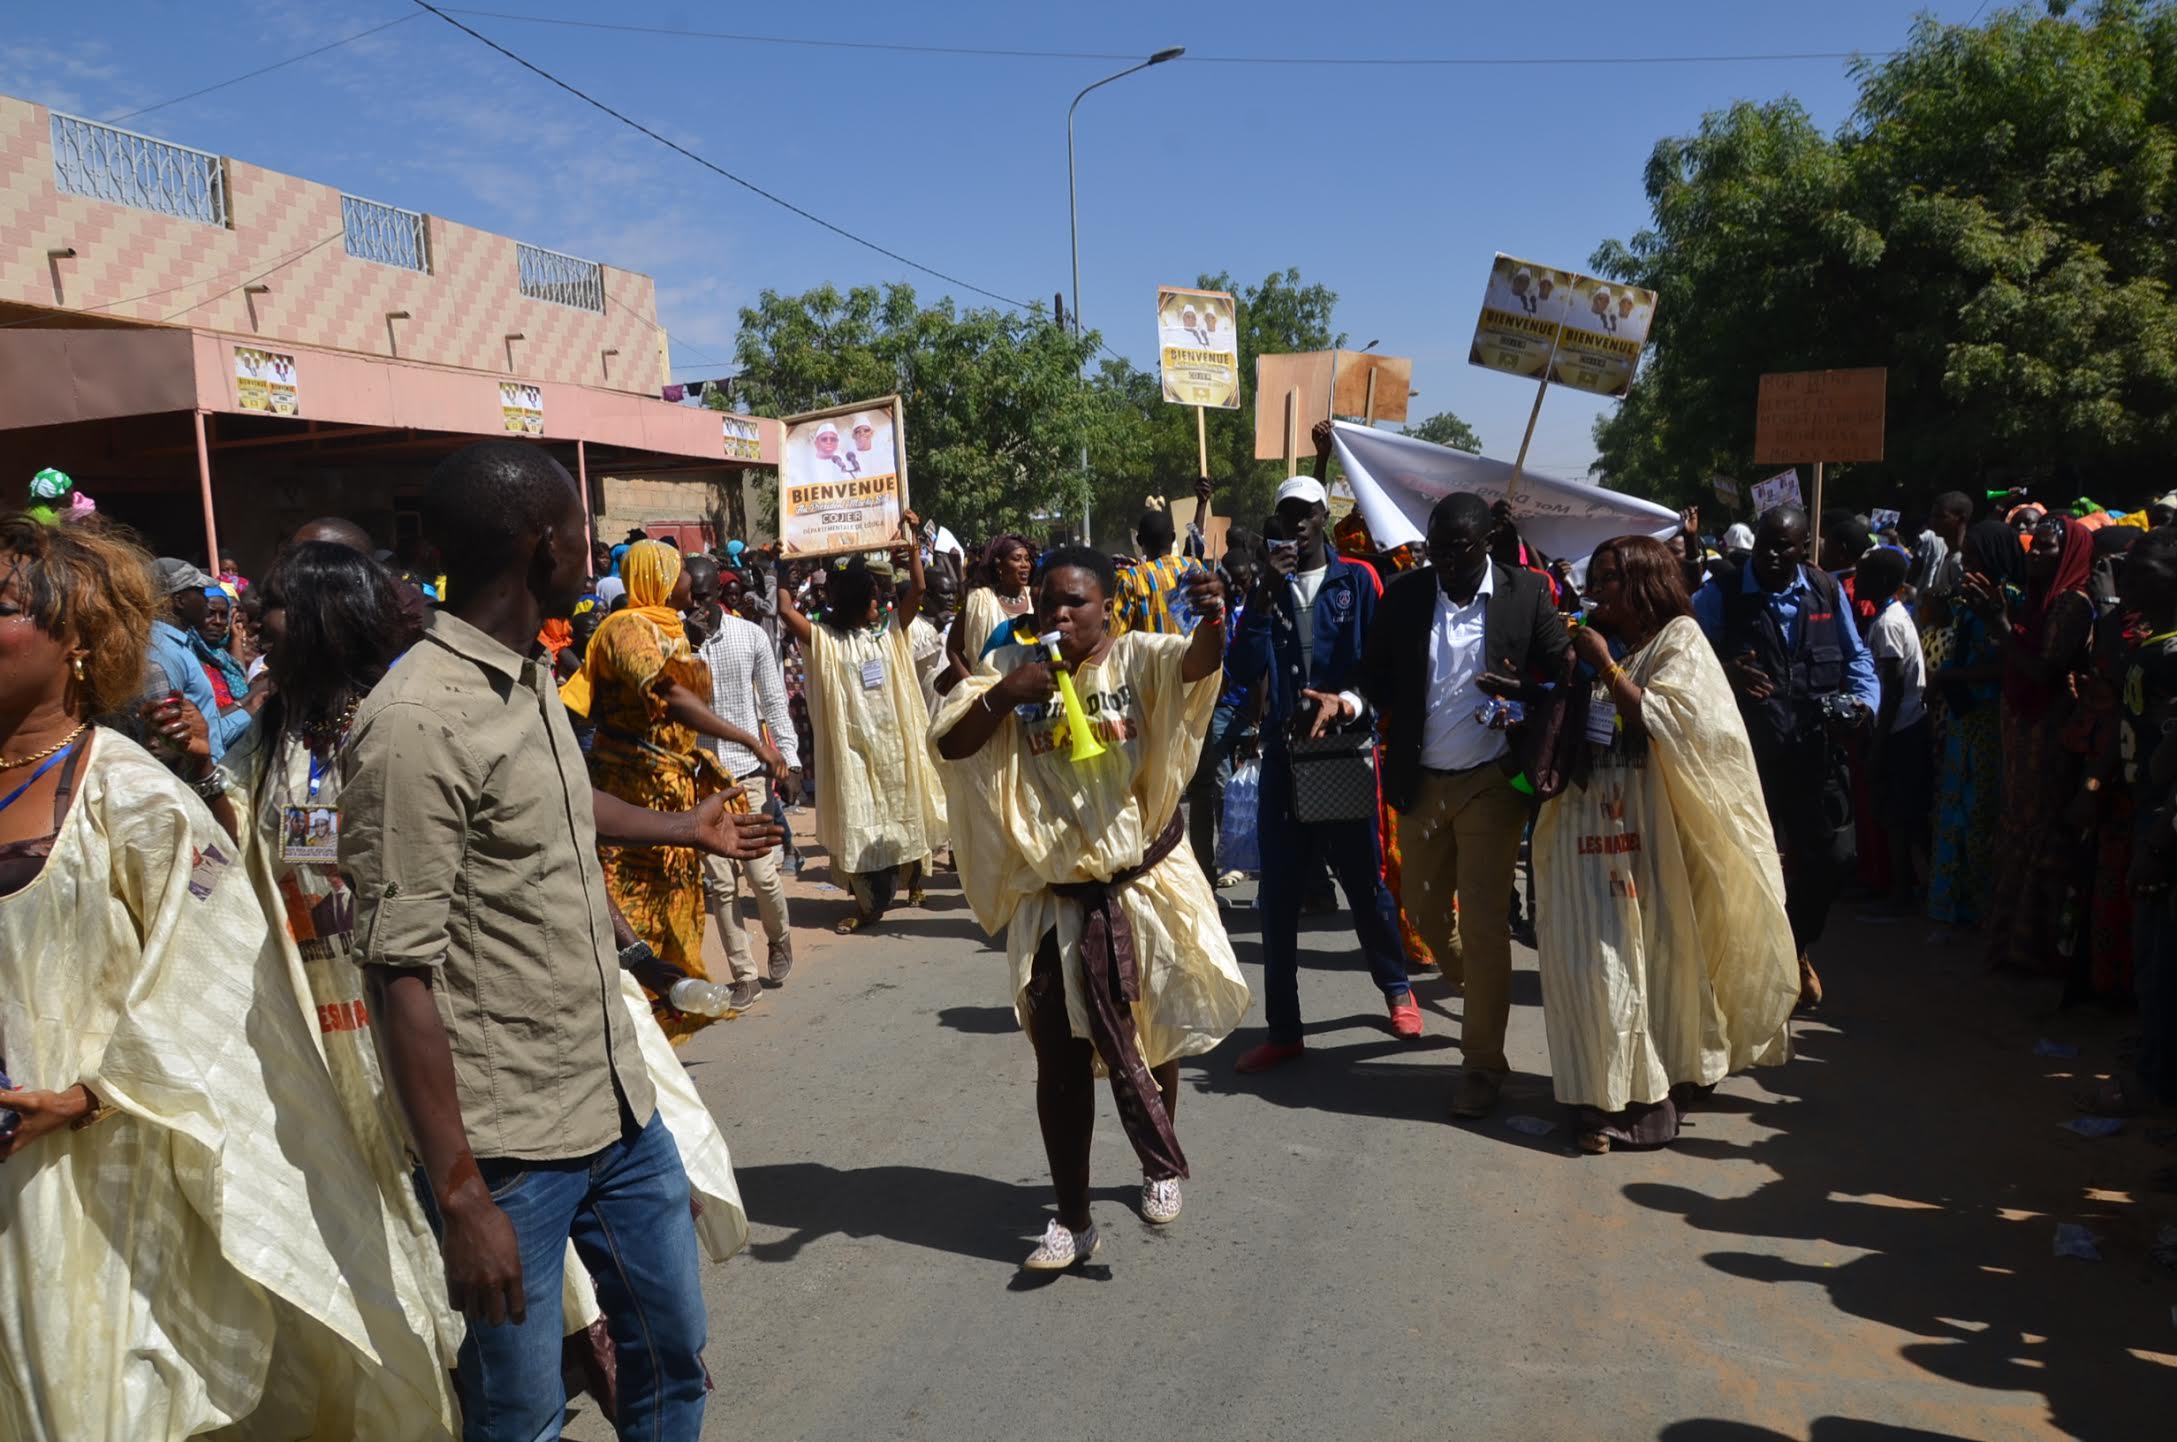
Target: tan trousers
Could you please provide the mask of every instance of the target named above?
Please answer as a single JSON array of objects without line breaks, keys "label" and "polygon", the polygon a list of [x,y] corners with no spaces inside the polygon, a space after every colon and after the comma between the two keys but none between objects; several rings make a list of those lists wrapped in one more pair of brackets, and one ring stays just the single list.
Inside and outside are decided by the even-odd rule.
[{"label": "tan trousers", "polygon": [[1494,763],[1461,774],[1422,771],[1412,806],[1400,815],[1402,904],[1449,979],[1462,985],[1464,1001],[1461,1047],[1466,1067],[1501,1076],[1510,1070],[1503,1050],[1510,1003],[1509,903],[1521,840],[1529,818],[1528,801]]},{"label": "tan trousers", "polygon": [[743,886],[752,894],[768,940],[774,941],[788,934],[787,904],[779,868],[781,850],[775,847],[763,857],[741,863],[706,854],[702,859],[707,909],[717,925],[735,983],[761,979],[741,914],[737,898]]}]

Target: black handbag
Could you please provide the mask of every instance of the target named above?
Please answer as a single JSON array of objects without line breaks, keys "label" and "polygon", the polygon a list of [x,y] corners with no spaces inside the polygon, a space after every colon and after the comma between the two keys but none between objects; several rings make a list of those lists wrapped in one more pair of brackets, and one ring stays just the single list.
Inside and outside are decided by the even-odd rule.
[{"label": "black handbag", "polygon": [[1365,820],[1375,816],[1378,798],[1375,739],[1372,729],[1364,727],[1348,731],[1333,731],[1315,739],[1297,738],[1288,741],[1294,819],[1304,824]]}]

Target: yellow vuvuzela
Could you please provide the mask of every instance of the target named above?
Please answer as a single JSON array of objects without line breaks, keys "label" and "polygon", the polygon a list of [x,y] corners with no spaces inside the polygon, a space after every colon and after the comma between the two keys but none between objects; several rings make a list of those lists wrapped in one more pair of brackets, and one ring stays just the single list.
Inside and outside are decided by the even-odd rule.
[{"label": "yellow vuvuzela", "polygon": [[[1045,637],[1044,644],[1054,668],[1064,710],[1063,728],[1071,737],[1071,760],[1078,763],[1093,759],[1104,754],[1107,748],[1098,740],[1089,724],[1078,695],[1070,669],[1065,667],[1060,655],[1058,637]],[[1059,738],[1054,730],[1054,745]]]}]

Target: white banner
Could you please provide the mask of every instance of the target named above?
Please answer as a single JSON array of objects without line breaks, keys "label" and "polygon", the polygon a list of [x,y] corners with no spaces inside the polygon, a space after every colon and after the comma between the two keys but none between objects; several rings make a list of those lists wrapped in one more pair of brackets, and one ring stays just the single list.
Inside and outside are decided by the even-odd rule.
[{"label": "white banner", "polygon": [[[1354,488],[1360,510],[1374,540],[1385,549],[1424,542],[1429,513],[1444,495],[1457,491],[1471,492],[1492,503],[1503,498],[1512,464],[1348,422],[1334,422],[1335,451]],[[1581,561],[1605,540],[1633,534],[1665,539],[1680,530],[1679,516],[1665,507],[1596,485],[1549,476],[1530,469],[1523,471],[1511,509],[1522,536],[1551,557]]]}]

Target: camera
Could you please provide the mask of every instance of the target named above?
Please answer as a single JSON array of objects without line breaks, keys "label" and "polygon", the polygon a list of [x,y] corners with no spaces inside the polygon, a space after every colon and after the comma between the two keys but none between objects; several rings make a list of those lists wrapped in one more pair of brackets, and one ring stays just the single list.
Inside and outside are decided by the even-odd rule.
[{"label": "camera", "polygon": [[1857,698],[1842,692],[1832,692],[1819,697],[1817,703],[1821,717],[1824,721],[1847,725],[1856,723],[1862,708]]}]

